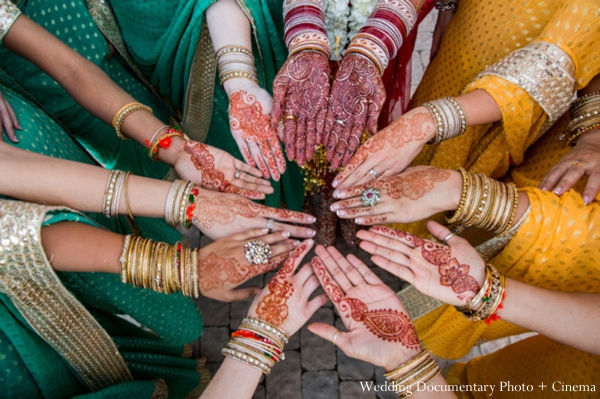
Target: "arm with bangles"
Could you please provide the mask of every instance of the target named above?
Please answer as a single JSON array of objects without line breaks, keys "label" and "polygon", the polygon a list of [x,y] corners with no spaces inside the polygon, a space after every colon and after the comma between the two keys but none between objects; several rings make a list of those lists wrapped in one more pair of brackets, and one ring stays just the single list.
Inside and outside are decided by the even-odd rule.
[{"label": "arm with bangles", "polygon": [[[227,302],[246,299],[257,291],[257,287],[235,288],[257,275],[269,272],[279,266],[287,259],[290,252],[300,244],[288,239],[289,232],[268,233],[267,229],[255,229],[242,233],[238,233],[215,241],[197,250],[184,249],[180,243],[169,244],[146,239],[136,236],[125,236],[82,223],[62,222],[42,227],[42,244],[47,257],[55,270],[60,271],[85,272],[97,272],[121,274],[121,282],[167,294],[179,291],[188,296],[196,297],[200,295]],[[262,263],[250,263],[246,256],[245,245],[251,240],[260,240],[271,247],[271,257]]]},{"label": "arm with bangles", "polygon": [[220,81],[229,98],[229,117],[231,132],[245,161],[252,166],[259,168],[264,178],[272,178],[277,182],[286,169],[285,159],[275,130],[269,121],[273,103],[271,95],[259,86],[252,49],[250,22],[235,0],[218,0],[206,10],[206,20],[217,59]]},{"label": "arm with bangles", "polygon": [[306,322],[328,299],[322,294],[310,299],[311,295],[319,286],[319,282],[310,265],[306,264],[296,272],[303,258],[310,250],[314,244],[311,240],[307,240],[294,250],[281,268],[263,290],[257,294],[249,308],[248,314],[223,350],[225,359],[201,397],[205,399],[226,399],[251,398],[263,374],[268,375],[277,362],[284,359],[284,346],[290,336],[297,332]]},{"label": "arm with bangles", "polygon": [[427,104],[444,102],[443,107],[444,114],[449,118],[452,114],[454,119],[450,120],[446,119],[448,126],[451,121],[454,128],[452,132],[442,129],[443,124],[436,123],[432,110],[437,111],[440,106],[419,106],[406,113],[364,143],[336,177],[332,184],[337,192],[358,185],[363,185],[374,179],[389,178],[403,171],[421,151],[426,144],[431,144],[445,140],[463,133],[466,127],[496,122],[501,120],[502,116],[499,108],[493,97],[483,90],[475,90],[457,97],[453,100],[437,100]]},{"label": "arm with bangles", "polygon": [[[167,130],[167,126],[140,104],[114,82],[97,66],[63,43],[47,31],[24,15],[19,15],[4,40],[4,46],[39,67],[53,78],[84,108],[103,121],[115,125],[114,121],[119,116],[124,117],[120,126],[123,137],[133,139],[142,145],[154,147],[158,159],[175,168],[179,175],[204,187],[243,195],[255,199],[261,199],[274,191],[268,182],[262,179],[259,171],[235,159],[224,151],[193,141],[187,141],[175,131]],[[145,112],[127,113],[127,108]],[[238,169],[245,173],[235,173]]]},{"label": "arm with bangles", "polygon": [[[428,227],[433,236],[441,240],[446,239],[447,245],[423,239],[402,231],[379,226],[357,233],[362,240],[361,248],[374,255],[372,259],[374,263],[413,285],[421,292],[448,304],[464,308],[463,312],[471,320],[485,320],[489,323],[498,318],[546,336],[552,339],[580,350],[600,355],[600,338],[588,332],[600,329],[600,320],[595,316],[600,310],[600,295],[574,292],[560,292],[537,287],[503,276],[485,263],[474,248],[463,238],[451,235],[449,230],[435,222],[429,220]],[[494,290],[495,281],[501,289]],[[491,306],[484,310],[487,303]]]},{"label": "arm with bangles", "polygon": [[[292,237],[308,238],[314,236],[314,231],[306,227],[293,225],[290,223],[309,224],[314,222],[314,217],[303,213],[267,207],[253,202],[236,194],[224,193],[198,188],[194,204],[186,204],[187,198],[180,197],[180,204],[174,196],[168,197],[175,183],[135,176],[130,176],[112,188],[122,187],[121,195],[115,198],[118,203],[111,204],[109,214],[133,215],[160,218],[167,218],[167,204],[185,206],[194,205],[192,223],[201,231],[212,239],[217,239],[237,232],[266,226],[268,218],[274,219],[273,230],[289,232]],[[109,177],[113,177],[115,173],[99,167],[44,156],[15,148],[0,141],[0,168],[3,172],[0,177],[1,194],[28,201],[56,205],[68,206],[81,211],[106,213],[105,204]]]}]

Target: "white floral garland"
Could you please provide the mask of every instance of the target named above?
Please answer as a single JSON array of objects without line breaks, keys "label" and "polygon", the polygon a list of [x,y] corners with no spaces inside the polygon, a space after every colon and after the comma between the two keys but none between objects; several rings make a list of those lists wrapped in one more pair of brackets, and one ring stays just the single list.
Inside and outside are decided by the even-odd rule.
[{"label": "white floral garland", "polygon": [[332,52],[332,60],[340,60],[346,48],[349,44],[351,40],[367,20],[376,4],[378,0],[351,0],[352,7],[349,6],[350,0],[324,0],[323,4],[325,14],[327,33],[331,44]]}]

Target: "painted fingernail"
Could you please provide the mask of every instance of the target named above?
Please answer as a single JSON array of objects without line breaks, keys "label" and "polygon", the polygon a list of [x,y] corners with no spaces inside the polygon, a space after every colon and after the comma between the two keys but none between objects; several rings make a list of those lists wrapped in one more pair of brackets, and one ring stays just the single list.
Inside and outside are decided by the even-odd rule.
[{"label": "painted fingernail", "polygon": [[333,197],[336,198],[341,198],[339,197],[340,193],[338,190],[337,190],[336,189],[333,193]]},{"label": "painted fingernail", "polygon": [[293,242],[294,247],[298,247],[300,245],[300,241],[297,240]]},{"label": "painted fingernail", "polygon": [[[335,179],[332,183],[332,187],[336,188],[339,184],[340,183],[336,180]],[[335,193],[334,191],[334,195],[335,197]]]},{"label": "painted fingernail", "polygon": [[316,222],[317,218],[316,220],[316,217],[312,216],[312,220],[311,218],[312,222],[312,223]]},{"label": "painted fingernail", "polygon": [[346,212],[344,210],[340,210],[336,212],[337,214],[337,216],[342,216],[346,215]]},{"label": "painted fingernail", "polygon": [[590,200],[589,196],[585,195],[587,196],[583,196],[583,198],[585,205],[589,205],[591,201]]},{"label": "painted fingernail", "polygon": [[361,218],[357,218],[356,220],[355,218],[355,223],[358,224],[363,224],[363,219]]},{"label": "painted fingernail", "polygon": [[314,237],[316,235],[316,231],[311,229],[308,229],[307,231],[307,235],[311,237]]},{"label": "painted fingernail", "polygon": [[17,125],[17,127],[16,125],[17,129],[22,130],[22,129],[21,125]]},{"label": "painted fingernail", "polygon": [[556,187],[554,191],[553,189],[553,193],[557,194],[555,195],[560,195],[562,190],[562,188],[561,187],[557,187],[557,189]]},{"label": "painted fingernail", "polygon": [[260,231],[263,233],[268,233],[269,231],[269,229],[268,228],[264,228]]},{"label": "painted fingernail", "polygon": [[540,190],[543,191],[548,191],[548,188],[546,187],[541,187]]},{"label": "painted fingernail", "polygon": [[283,237],[287,237],[286,238],[290,236],[290,232],[286,231],[284,231],[281,233]]},{"label": "painted fingernail", "polygon": [[337,210],[338,210],[339,206],[340,205],[334,204],[333,203],[330,207],[330,209],[333,213],[334,212]]}]

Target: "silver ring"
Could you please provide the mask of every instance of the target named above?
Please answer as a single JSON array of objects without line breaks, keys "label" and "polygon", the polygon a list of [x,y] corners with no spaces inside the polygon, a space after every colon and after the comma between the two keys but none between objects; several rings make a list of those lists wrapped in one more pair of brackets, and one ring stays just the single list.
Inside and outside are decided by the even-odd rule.
[{"label": "silver ring", "polygon": [[373,168],[369,170],[369,174],[373,176],[376,179],[380,177],[379,173],[377,172],[373,169]]},{"label": "silver ring", "polygon": [[270,218],[268,218],[266,227],[268,231],[268,233],[271,233],[274,226],[274,219]]},{"label": "silver ring", "polygon": [[374,206],[380,201],[381,197],[379,190],[378,190],[374,188],[368,188],[363,191],[361,195],[361,200],[364,206]]},{"label": "silver ring", "polygon": [[265,264],[268,262],[271,255],[271,250],[269,245],[265,243],[261,240],[255,240],[247,242],[244,248],[245,252],[245,256],[248,262],[252,264]]},{"label": "silver ring", "polygon": [[335,123],[337,123],[344,127],[345,127],[345,125],[344,121],[337,119],[339,120],[335,120]]},{"label": "silver ring", "polygon": [[239,179],[239,178],[243,172],[242,170],[238,169],[236,169],[234,176],[235,179]]},{"label": "silver ring", "polygon": [[455,235],[454,233],[451,233],[445,237],[442,241],[445,245],[447,245],[447,241]]}]

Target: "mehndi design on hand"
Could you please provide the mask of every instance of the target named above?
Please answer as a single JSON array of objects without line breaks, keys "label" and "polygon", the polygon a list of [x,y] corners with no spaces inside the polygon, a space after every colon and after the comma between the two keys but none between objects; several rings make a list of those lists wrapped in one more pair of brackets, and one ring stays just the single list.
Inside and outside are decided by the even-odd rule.
[{"label": "mehndi design on hand", "polygon": [[282,140],[285,144],[288,159],[295,160],[301,166],[313,158],[315,146],[321,144],[325,124],[330,86],[329,77],[330,71],[328,59],[321,53],[310,51],[304,51],[293,55],[288,59],[275,78],[273,86],[273,109],[271,122],[276,127],[282,120],[284,129]]}]

